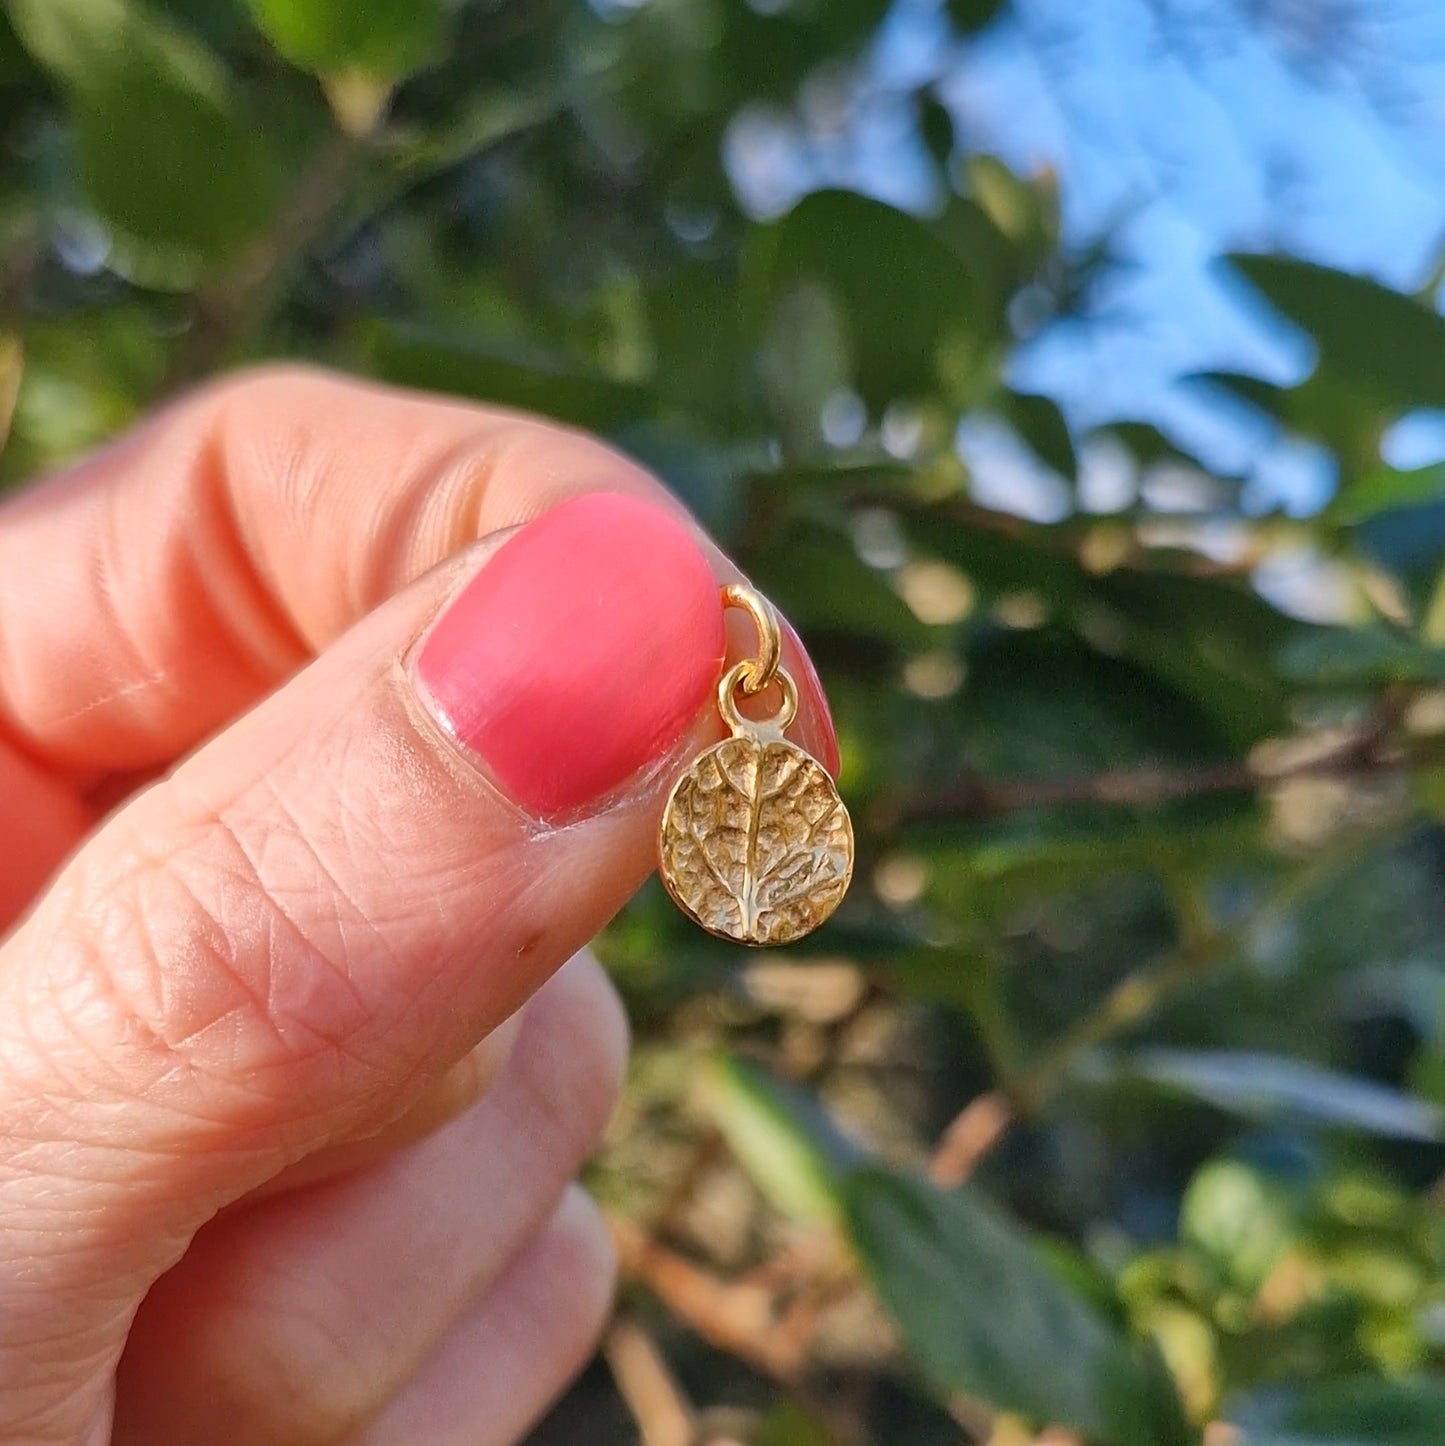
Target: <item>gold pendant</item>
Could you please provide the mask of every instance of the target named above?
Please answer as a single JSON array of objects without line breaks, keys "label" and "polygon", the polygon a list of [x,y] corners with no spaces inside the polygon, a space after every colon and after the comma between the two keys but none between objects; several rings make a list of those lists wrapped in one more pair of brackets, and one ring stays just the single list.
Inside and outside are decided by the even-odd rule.
[{"label": "gold pendant", "polygon": [[[854,838],[849,814],[825,768],[783,734],[796,715],[797,693],[792,677],[780,665],[781,637],[772,608],[752,589],[736,584],[721,589],[724,604],[747,609],[759,630],[759,657],[734,664],[718,682],[718,707],[733,736],[702,753],[674,785],[664,810],[659,837],[659,875],[672,898],[697,924],[715,935],[750,945],[785,945],[813,931],[832,914],[848,889],[854,862]],[[772,718],[754,722],[738,712],[737,695],[756,696],[775,680],[782,690],[782,706]]]}]

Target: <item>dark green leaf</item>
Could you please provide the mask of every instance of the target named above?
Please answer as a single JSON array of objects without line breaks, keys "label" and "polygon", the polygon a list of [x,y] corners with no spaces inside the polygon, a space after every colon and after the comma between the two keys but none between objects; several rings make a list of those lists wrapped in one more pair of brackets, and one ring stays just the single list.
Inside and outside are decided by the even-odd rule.
[{"label": "dark green leaf", "polygon": [[946,169],[949,165],[955,149],[955,127],[951,113],[934,95],[926,94],[920,100],[919,123],[924,142],[937,165]]},{"label": "dark green leaf", "polygon": [[10,14],[23,43],[69,90],[81,179],[88,197],[105,221],[160,268],[181,272],[238,252],[268,220],[279,194],[282,162],[264,133],[245,117],[235,85],[219,62],[193,37],[171,27],[131,0],[12,0]]},{"label": "dark green leaf", "polygon": [[1076,477],[1077,459],[1069,428],[1057,404],[1047,397],[1014,392],[1005,393],[1002,409],[1004,416],[1038,458],[1054,471],[1072,481]]},{"label": "dark green leaf", "polygon": [[968,374],[980,348],[991,348],[999,340],[968,266],[920,219],[849,191],[825,191],[806,197],[784,219],[757,233],[750,279],[755,306],[766,310],[803,282],[823,286],[837,303],[853,357],[857,389],[871,407],[878,411],[891,400],[928,394],[948,379]]},{"label": "dark green leaf", "polygon": [[1283,649],[1280,662],[1285,676],[1299,683],[1327,687],[1366,688],[1396,681],[1431,682],[1445,681],[1445,650],[1407,634],[1374,627],[1359,629],[1314,629],[1296,638]]},{"label": "dark green leaf", "polygon": [[1284,256],[1233,255],[1229,260],[1279,311],[1308,333],[1320,349],[1320,366],[1336,380],[1353,385],[1390,410],[1445,406],[1445,318],[1422,304],[1373,280]]},{"label": "dark green leaf", "polygon": [[[798,528],[774,536],[750,558],[750,569],[795,625],[806,632],[839,632],[874,638],[898,648],[915,650],[937,645],[941,631],[920,621],[896,592],[886,574],[864,564],[847,538],[836,532]],[[763,493],[770,487],[786,487],[789,474],[760,477],[755,484]]]},{"label": "dark green leaf", "polygon": [[1445,1438],[1445,1383],[1427,1378],[1405,1379],[1355,1378],[1304,1384],[1294,1389],[1266,1393],[1228,1413],[1241,1427],[1241,1446],[1438,1446]]},{"label": "dark green leaf", "polygon": [[850,1176],[843,1189],[849,1227],[866,1270],[927,1374],[945,1391],[965,1393],[1039,1422],[1073,1427],[1104,1446],[1163,1446],[1192,1439],[1176,1399],[1134,1346],[1061,1281],[1020,1232],[968,1190],[946,1193],[921,1181],[868,1168]]},{"label": "dark green leaf", "polygon": [[1185,381],[1202,383],[1219,389],[1282,422],[1288,422],[1291,418],[1288,389],[1249,375],[1223,371],[1192,373]]},{"label": "dark green leaf", "polygon": [[954,24],[961,30],[970,34],[982,29],[992,21],[1004,9],[1004,0],[947,0],[947,11]]},{"label": "dark green leaf", "polygon": [[532,410],[574,424],[604,429],[616,428],[650,414],[654,405],[651,395],[641,387],[578,370],[565,361],[512,346],[490,347],[485,341],[421,326],[379,324],[363,329],[358,338],[374,374],[398,384],[455,393],[498,404]]},{"label": "dark green leaf", "polygon": [[1119,421],[1096,429],[1096,434],[1110,436],[1118,440],[1143,469],[1159,463],[1177,463],[1202,470],[1202,465],[1197,458],[1182,448],[1154,424],[1137,421]]},{"label": "dark green leaf", "polygon": [[1301,1060],[1243,1051],[1201,1051],[1156,1047],[1095,1061],[1090,1068],[1113,1077],[1137,1078],[1200,1098],[1219,1108],[1264,1121],[1290,1116],[1395,1139],[1434,1142],[1445,1138],[1445,1110],[1432,1103],[1366,1079],[1354,1077]]}]

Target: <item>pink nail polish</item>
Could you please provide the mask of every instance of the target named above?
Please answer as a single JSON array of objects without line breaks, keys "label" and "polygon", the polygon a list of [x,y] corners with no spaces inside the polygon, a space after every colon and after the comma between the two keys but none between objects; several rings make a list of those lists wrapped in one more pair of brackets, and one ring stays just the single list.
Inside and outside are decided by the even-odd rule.
[{"label": "pink nail polish", "polygon": [[809,738],[804,740],[830,774],[837,778],[841,763],[837,738],[828,701],[819,676],[799,636],[786,619],[781,619],[785,662],[797,685],[800,705],[799,714],[809,732]]},{"label": "pink nail polish", "polygon": [[576,812],[617,786],[677,743],[712,695],[725,649],[723,612],[713,571],[686,526],[666,512],[626,495],[599,493],[573,498],[529,524],[503,545],[439,618],[419,652],[414,671],[422,695],[449,733],[479,756],[500,786],[529,812],[544,818]]}]

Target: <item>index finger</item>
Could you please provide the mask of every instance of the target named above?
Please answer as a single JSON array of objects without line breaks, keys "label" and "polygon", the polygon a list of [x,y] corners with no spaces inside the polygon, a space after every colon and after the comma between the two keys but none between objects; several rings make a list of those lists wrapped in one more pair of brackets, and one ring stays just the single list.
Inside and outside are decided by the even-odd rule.
[{"label": "index finger", "polygon": [[[572,496],[591,491],[623,492],[683,510],[648,472],[590,437],[538,419],[282,366],[223,380],[174,404],[118,444],[0,508],[0,724],[28,755],[78,781],[163,766],[272,689],[361,616],[470,541],[529,520]],[[836,759],[821,686],[793,636],[784,647],[804,697],[799,720],[800,741],[832,767]]]}]

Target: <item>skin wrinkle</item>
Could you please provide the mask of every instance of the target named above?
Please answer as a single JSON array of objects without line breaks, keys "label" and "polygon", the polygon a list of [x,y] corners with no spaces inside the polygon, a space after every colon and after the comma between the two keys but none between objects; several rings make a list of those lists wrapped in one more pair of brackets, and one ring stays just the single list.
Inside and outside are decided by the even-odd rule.
[{"label": "skin wrinkle", "polygon": [[[299,886],[300,895],[313,905],[319,901],[336,907],[337,946],[323,945],[301,922],[302,917],[314,917],[314,908],[294,911],[287,907],[287,892],[274,882],[285,873],[298,875],[295,856],[287,858],[288,870],[267,868],[265,853],[249,859],[257,887],[262,888],[294,929],[297,938],[348,990],[359,1019],[369,1019],[368,1003],[358,991],[347,959],[363,951],[349,945],[348,932],[359,930],[378,973],[398,978],[405,976],[405,962],[394,949],[386,931],[416,920],[417,910],[446,919],[451,890],[432,867],[417,879],[418,887],[405,913],[369,917],[352,893],[348,880],[360,871],[329,862],[301,818],[291,809],[285,797],[264,776],[257,785],[267,800],[254,811],[261,822],[278,812],[293,823],[285,842],[300,849],[304,860],[316,868],[321,883],[307,882]],[[457,878],[456,893],[474,896],[478,891],[478,871],[497,860],[492,872],[503,878],[509,874],[510,849],[501,847],[481,859],[467,858],[464,877]],[[333,823],[343,834],[353,822],[376,843],[378,830],[348,798],[346,789],[332,787],[336,811]],[[364,1071],[372,1064],[348,1048],[346,1035],[320,1032],[325,1041],[355,1060]],[[274,828],[262,827],[263,851],[278,849],[281,840]],[[248,829],[228,824],[240,850],[247,851]],[[374,854],[374,848],[342,848],[363,861]],[[416,1013],[415,994],[407,997],[406,1014]],[[350,904],[350,916],[342,913],[342,903]]]},{"label": "skin wrinkle", "polygon": [[[241,819],[260,819],[263,847],[275,848],[277,837],[265,821],[284,800],[264,773],[235,799],[216,808],[187,793],[181,773],[168,782],[170,815],[182,817],[199,853],[199,872],[193,879],[186,847],[166,857],[151,854],[109,893],[132,896],[144,956],[150,960],[190,958],[188,996],[131,996],[127,1006],[169,1051],[192,1055],[203,1034],[232,1024],[238,1040],[256,1023],[277,1048],[234,1056],[228,1074],[295,1062],[299,1056],[292,1030],[328,1049],[341,1048],[346,1035],[366,1019],[366,1005],[356,991],[348,962],[301,925],[278,894],[260,856],[253,855],[250,835],[258,830]],[[277,990],[276,963],[287,959],[289,972],[315,980],[324,976],[341,986],[352,1022],[339,1031],[329,1022],[342,998],[332,991],[325,999],[321,1014],[313,1019],[311,1007],[289,1008]],[[320,875],[305,887],[319,899],[345,892],[336,870],[328,868],[296,819],[286,834],[294,869],[299,849]],[[189,1018],[190,1002],[206,992],[206,980],[217,980],[220,1009]],[[182,935],[156,938],[156,919],[175,917],[181,921]],[[223,911],[236,900],[255,900],[254,917],[244,919]],[[165,895],[174,888],[186,897],[180,908]],[[387,942],[385,966],[395,968],[395,953]],[[165,977],[158,965],[149,972]]]},{"label": "skin wrinkle", "polygon": [[[159,1032],[153,1006],[138,1005],[133,991],[121,990],[114,970],[107,968],[97,948],[92,963],[82,967],[89,986],[84,1003],[91,1006],[100,998],[106,1038],[102,1044],[94,1026],[82,1027],[76,1008],[55,1010],[53,995],[51,1008],[74,1043],[81,1042],[87,1054],[102,1067],[97,1076],[75,1080],[78,1098],[90,1099],[92,1113],[106,1097],[133,1112],[143,1104],[148,1135],[154,1141],[174,1137],[177,1149],[156,1153],[189,1154],[204,1142],[197,1137],[197,1123],[204,1132],[235,1128],[235,1122],[191,1109],[185,1104],[219,1088],[239,1094],[242,1083],[234,1077],[205,1077],[198,1090],[195,1073],[183,1056]],[[61,1058],[74,1059],[73,1049],[36,1050],[41,1057],[58,1053]],[[150,1055],[155,1067],[142,1078],[134,1071]],[[156,1121],[169,1115],[177,1120],[175,1127],[156,1130]],[[78,1118],[66,1118],[60,1139],[74,1130]],[[38,1067],[53,1077],[56,1072],[54,1060]],[[127,1077],[117,1077],[116,1070],[123,1064],[130,1067]],[[179,887],[181,880],[167,876],[167,887]],[[37,1016],[25,1018],[28,1029]],[[25,1099],[24,1092],[9,1097]],[[117,1038],[126,1042],[117,1050]],[[104,1138],[92,1143],[106,1145]],[[112,988],[118,993],[105,997]]]},{"label": "skin wrinkle", "polygon": [[[157,1054],[162,1054],[170,1067],[162,1072],[171,1076],[174,1085],[174,1047],[184,1039],[172,1030],[166,1035],[165,1022],[173,1013],[171,1006],[163,1002],[157,1013],[154,1001],[147,1001],[148,1006],[136,1007],[134,995],[121,1006],[125,1024],[118,1029],[121,1034],[135,1035],[135,1023],[140,1025],[141,1042]],[[168,873],[167,885],[190,884],[181,871],[166,869],[164,859],[152,848],[147,848],[141,834],[129,845],[133,851],[139,851],[139,859],[113,860],[107,871],[108,877],[102,882],[102,892],[113,895],[116,885],[124,883],[125,875],[131,874],[133,885],[137,872],[141,878],[157,879]],[[223,919],[218,922],[212,919],[208,929],[217,929],[217,944],[213,945],[209,938],[201,941],[207,945],[217,967],[228,973],[232,971],[234,955],[231,930]],[[193,809],[179,830],[187,848],[212,836],[207,826],[208,819],[195,817]],[[141,924],[144,955],[153,959],[163,947],[149,927],[154,905],[149,910],[143,901],[140,906],[140,918],[134,922]],[[196,890],[191,887],[183,917],[191,920],[190,929],[194,931],[196,917],[206,921],[210,916]],[[233,1118],[217,1118],[213,1111],[205,1121],[206,1133],[214,1135],[219,1128],[224,1134],[234,1130],[240,1122]],[[91,1046],[93,1056],[114,1067],[114,1056],[111,1050],[100,1045],[93,1033],[81,1030],[85,1038],[96,1041]],[[243,886],[252,882],[245,872],[233,859],[231,869],[220,867],[219,872],[223,878],[228,874]],[[193,1136],[194,1128],[187,1128],[186,1111],[178,1111],[177,1140]],[[120,984],[113,972],[100,964],[91,974],[91,979],[105,979],[115,986]],[[168,785],[158,785],[158,790],[175,792],[182,784],[174,778]],[[271,1114],[274,1100],[262,1099],[261,1116]],[[173,1107],[181,1103],[171,1089],[167,1094],[167,1103]],[[214,853],[210,855],[210,874],[217,873],[217,859]],[[255,1007],[265,1010],[266,1002],[256,997],[251,1001]],[[151,1113],[158,1103],[153,1096],[148,1102],[147,1114]],[[205,1149],[215,1149],[214,1141],[205,1141]],[[255,875],[255,865],[247,860],[251,875]],[[72,1019],[73,1028],[79,1030],[79,1019]],[[244,856],[244,847],[238,846],[235,852]],[[398,1110],[394,1104],[387,1114],[395,1114]],[[474,889],[477,882],[474,877],[470,883]],[[123,895],[126,890],[122,887],[118,891]],[[215,1087],[212,1080],[207,1087]],[[234,886],[229,892],[236,893]]]},{"label": "skin wrinkle", "polygon": [[[110,645],[119,645],[123,652],[122,667],[127,657],[130,665],[124,669],[138,680],[148,680],[151,690],[159,695],[153,707],[160,708],[180,696],[181,689],[174,670],[152,658],[141,637],[119,605],[119,585],[96,589],[109,626],[104,630]],[[126,499],[118,488],[105,493],[96,538],[96,573],[101,576],[124,581],[132,571],[134,554],[124,538],[128,519],[123,517]]]},{"label": "skin wrinkle", "polygon": [[[471,416],[465,406],[439,407],[474,422],[468,433],[448,442],[440,452],[418,431],[393,470],[406,479],[382,493],[373,487],[357,488],[337,472],[343,458],[330,437],[304,425],[279,442],[268,435],[266,451],[257,454],[254,414],[268,409],[269,396],[280,393],[282,415],[290,415],[289,398],[296,388],[314,389],[324,375],[304,366],[282,364],[258,369],[219,393],[219,404],[210,421],[228,480],[267,471],[276,478],[282,516],[298,518],[327,515],[336,496],[375,500],[380,515],[367,518],[368,548],[348,557],[354,568],[341,576],[337,604],[316,620],[302,617],[287,594],[295,580],[255,569],[260,585],[310,651],[319,651],[342,631],[347,624],[414,581],[438,561],[482,535],[479,525],[459,526],[469,519],[448,517],[456,502],[444,480],[463,457],[471,460],[464,473],[475,484],[479,511],[497,473],[489,438],[501,429],[494,420]],[[238,509],[243,500],[233,492],[226,500],[237,515],[237,531],[244,552],[253,559],[269,558],[275,549],[258,526],[247,526]],[[414,540],[436,509],[442,515],[441,547],[429,553],[416,548]]]},{"label": "skin wrinkle", "polygon": [[[227,573],[212,568],[197,568],[197,581],[203,589],[208,588],[212,609],[241,658],[249,658],[258,694],[303,667],[313,651],[293,617],[280,605],[277,594],[262,576],[256,562],[258,553],[246,543],[229,472],[224,460],[224,441],[220,425],[203,428],[200,441],[199,489],[212,505],[198,509],[201,518],[210,520],[215,553],[229,565]],[[218,584],[222,576],[228,577],[232,587],[223,591]],[[240,607],[229,605],[237,595],[245,600]]]},{"label": "skin wrinkle", "polygon": [[[147,853],[142,858],[150,878],[163,879],[167,887],[180,887],[188,890],[190,902],[183,917],[191,919],[210,917],[206,902],[189,883],[183,871],[167,867],[166,862]],[[167,1008],[163,1003],[157,1015],[154,1005],[137,1009],[133,1000],[122,1007],[131,1018],[139,1017],[152,1044],[158,1040],[171,1056],[183,1049],[189,1038],[171,1032],[163,1039],[156,1031],[164,1029]],[[183,1139],[188,1150],[193,1142],[195,1116],[170,1095],[167,1101],[178,1118],[177,1137],[179,1152]],[[236,1130],[238,1122],[233,1117],[218,1118],[213,1113],[201,1119],[208,1132],[222,1131],[223,1137]],[[227,947],[219,957],[219,964],[229,976],[233,972],[231,966],[233,951],[230,946],[230,934],[222,927],[218,935]],[[388,1117],[401,1113],[407,1102],[404,1098],[398,1103],[396,1094],[391,1094],[384,1112]],[[152,958],[162,946],[151,933],[147,933],[147,953]],[[262,1117],[272,1114],[276,1101],[264,1097],[259,1103]],[[268,1004],[256,995],[251,995],[251,1006],[264,1014]],[[246,874],[239,867],[230,871],[233,877],[249,883]],[[98,1046],[91,1046],[97,1058],[108,1059],[113,1066],[114,1058],[100,1052]],[[142,902],[137,910],[142,921],[149,918],[146,905]],[[114,980],[113,973],[101,967],[96,976]],[[207,1089],[213,1089],[217,1081],[208,1075],[202,1082]],[[210,836],[202,825],[194,832],[197,838]],[[147,1113],[154,1110],[157,1104],[152,1091]],[[223,1076],[234,1081],[236,1074],[228,1069]],[[216,1143],[206,1142],[205,1149],[216,1150]],[[237,852],[244,856],[244,846],[237,844]],[[209,866],[214,869],[215,857],[212,853]],[[264,1125],[255,1124],[250,1127],[259,1130]],[[189,1039],[193,1040],[196,1033],[194,1029]],[[207,1022],[196,1022],[204,1027]],[[289,1058],[295,1059],[294,1050]]]},{"label": "skin wrinkle", "polygon": [[[70,1083],[72,1098],[95,1096],[97,1082],[106,1080],[115,1068],[115,1050],[92,1039],[89,1033],[79,1028],[76,1014],[59,1011],[58,1018],[67,1031],[65,1046],[46,1050],[36,1044],[32,1055],[42,1061],[39,1077],[44,1078],[47,1072]],[[136,1100],[144,1100],[148,1109],[169,1109],[182,1120],[215,1131],[227,1122],[214,1113],[182,1107],[178,1101],[169,1101],[163,1107],[156,1098],[158,1084],[175,1076],[181,1066],[177,1060],[158,1051],[156,1074],[147,1082],[133,1080],[109,1086],[107,1093],[123,1106],[131,1106]],[[48,1123],[36,1122],[35,1143],[50,1143],[67,1138],[67,1119],[63,1116]],[[126,1157],[151,1155],[161,1160],[175,1159],[175,1149],[146,1148],[134,1143],[114,1147],[115,1153]],[[93,1076],[73,1075],[60,1063],[75,1051],[90,1057],[98,1068]],[[215,1082],[231,1091],[270,1099],[255,1081],[232,1080]],[[21,1010],[18,1017],[20,1027],[28,1033],[36,1015]],[[104,1140],[87,1141],[87,1148],[100,1151],[107,1146]],[[91,975],[92,982],[105,980],[106,972],[97,968]],[[12,1139],[19,1138],[18,1126],[12,1122],[7,1135]],[[11,1098],[26,1098],[23,1086],[7,1095]],[[208,1147],[212,1153],[220,1152],[214,1142]],[[233,1153],[248,1154],[254,1151],[242,1148]],[[188,1141],[195,1132],[187,1129],[184,1134]],[[36,1097],[32,1091],[27,1098],[33,1102]]]},{"label": "skin wrinkle", "polygon": [[[387,545],[374,549],[366,558],[371,573],[358,579],[358,591],[351,606],[364,611],[366,599],[387,596],[428,570],[431,560],[448,557],[460,549],[483,538],[481,512],[487,490],[495,474],[496,458],[473,439],[460,439],[437,456],[429,456],[419,447],[412,478],[404,492],[405,502],[386,514]],[[471,492],[448,484],[453,473],[459,481],[471,483]],[[457,504],[470,498],[474,501],[464,513]],[[417,539],[429,536],[430,546],[420,546]]]}]

